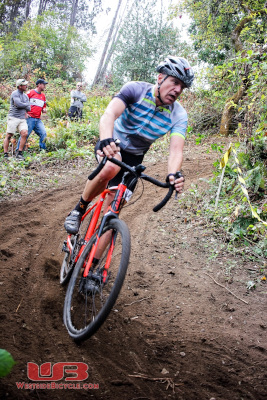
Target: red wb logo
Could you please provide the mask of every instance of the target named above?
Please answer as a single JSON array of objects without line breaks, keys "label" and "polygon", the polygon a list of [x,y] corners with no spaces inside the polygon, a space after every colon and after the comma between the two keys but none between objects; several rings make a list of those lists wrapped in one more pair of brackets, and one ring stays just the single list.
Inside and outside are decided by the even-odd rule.
[{"label": "red wb logo", "polygon": [[[27,365],[27,375],[30,380],[35,381],[58,381],[63,379],[65,373],[74,375],[65,378],[65,381],[82,381],[88,379],[88,372],[87,374],[88,366],[86,363],[80,362],[75,363],[71,362],[60,362],[56,363],[52,366],[50,362],[44,363],[39,367],[36,363],[29,362]],[[72,367],[71,369],[67,367]]]}]

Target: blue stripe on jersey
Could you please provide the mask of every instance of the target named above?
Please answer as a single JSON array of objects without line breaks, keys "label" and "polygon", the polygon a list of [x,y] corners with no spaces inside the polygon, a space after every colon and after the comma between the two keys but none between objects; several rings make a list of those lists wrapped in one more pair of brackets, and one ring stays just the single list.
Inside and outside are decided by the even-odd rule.
[{"label": "blue stripe on jersey", "polygon": [[133,114],[137,115],[138,119],[141,118],[144,120],[144,119],[148,119],[150,120],[152,118],[147,118],[147,115],[143,113],[145,112],[151,114],[151,117],[156,117],[168,123],[172,122],[169,114],[169,111],[168,109],[167,112],[168,115],[165,116],[162,112],[155,110],[155,107],[152,108],[148,107],[144,104],[139,104],[134,108],[133,106],[131,111],[131,107],[129,107],[129,112],[130,110]]}]

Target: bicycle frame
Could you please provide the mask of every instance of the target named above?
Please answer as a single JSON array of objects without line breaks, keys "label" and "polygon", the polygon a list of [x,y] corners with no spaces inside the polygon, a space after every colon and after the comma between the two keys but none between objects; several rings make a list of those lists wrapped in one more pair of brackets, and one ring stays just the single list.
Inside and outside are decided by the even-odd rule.
[{"label": "bicycle frame", "polygon": [[[88,274],[94,258],[95,258],[96,250],[98,246],[103,229],[108,219],[113,218],[118,218],[119,213],[121,209],[124,199],[124,195],[127,189],[127,185],[123,184],[124,179],[117,187],[116,192],[114,199],[107,209],[107,211],[103,217],[99,227],[99,229],[96,235],[96,241],[92,248],[88,261],[84,267],[84,271],[83,275],[85,278]],[[115,235],[112,238],[112,243],[109,249],[109,254],[108,252],[107,261],[105,266],[104,279],[107,275],[107,272],[110,264],[112,252],[114,247],[115,239]],[[108,192],[112,192],[109,189]]]},{"label": "bicycle frame", "polygon": [[[97,229],[97,225],[104,201],[107,195],[107,194],[111,193],[111,190],[107,189],[105,189],[100,195],[99,199],[89,208],[83,216],[81,221],[85,221],[84,220],[89,213],[95,208],[95,210],[93,214],[92,219],[89,225],[84,238],[83,239],[83,243],[76,257],[75,262],[75,264],[81,255],[86,245],[96,230]],[[72,245],[71,240],[72,235],[70,233],[67,238],[67,247],[69,250],[71,255],[74,246]]]}]

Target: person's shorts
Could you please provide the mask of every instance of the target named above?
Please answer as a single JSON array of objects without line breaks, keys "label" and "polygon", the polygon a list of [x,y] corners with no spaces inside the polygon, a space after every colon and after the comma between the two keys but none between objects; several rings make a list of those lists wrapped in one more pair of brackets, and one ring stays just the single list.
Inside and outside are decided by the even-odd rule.
[{"label": "person's shorts", "polygon": [[[136,155],[125,151],[121,149],[120,152],[121,157],[123,162],[131,166],[136,166],[142,163],[144,156],[145,155]],[[110,180],[108,185],[109,187],[116,186],[122,181],[122,178],[125,171],[121,170],[120,171],[114,178]],[[96,152],[99,150],[100,142],[98,141],[95,147],[95,155],[98,162],[100,162],[100,158]]]},{"label": "person's shorts", "polygon": [[29,131],[28,130],[28,126],[26,120],[27,119],[22,119],[16,118],[12,116],[8,116],[7,121],[7,133],[14,134],[18,131],[19,133],[23,130]]}]

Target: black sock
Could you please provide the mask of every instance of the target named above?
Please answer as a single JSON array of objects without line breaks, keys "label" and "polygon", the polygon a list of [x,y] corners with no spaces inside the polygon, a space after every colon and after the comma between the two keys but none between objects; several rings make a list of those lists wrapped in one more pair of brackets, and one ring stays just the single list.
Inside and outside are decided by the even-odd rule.
[{"label": "black sock", "polygon": [[90,202],[88,200],[88,202],[86,201],[81,197],[80,201],[77,204],[75,208],[75,210],[79,211],[82,215],[86,212],[87,207]]},{"label": "black sock", "polygon": [[95,266],[98,264],[99,260],[100,259],[94,258],[93,257],[92,264]]}]

